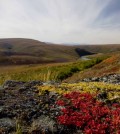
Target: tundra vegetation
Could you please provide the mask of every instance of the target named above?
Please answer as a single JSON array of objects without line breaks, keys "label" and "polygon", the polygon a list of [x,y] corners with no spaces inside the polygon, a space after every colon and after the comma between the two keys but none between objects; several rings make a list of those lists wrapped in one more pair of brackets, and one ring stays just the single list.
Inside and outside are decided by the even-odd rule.
[{"label": "tundra vegetation", "polygon": [[61,81],[73,75],[74,73],[82,71],[91,67],[99,63],[105,59],[107,57],[101,56],[103,57],[98,57],[91,60],[85,61],[79,61],[67,63],[60,63],[44,65],[31,65],[13,66],[1,67],[0,74],[0,84],[2,84],[7,80],[11,80],[26,81],[35,80],[50,81],[48,80],[57,81]]},{"label": "tundra vegetation", "polygon": [[[90,60],[79,60],[77,61],[64,63],[38,64],[20,65],[1,66],[0,73],[0,83],[2,86],[0,91],[1,99],[0,120],[0,124],[3,128],[0,128],[0,133],[21,134],[27,133],[28,134],[44,134],[97,134],[120,134],[120,79],[119,70],[120,64],[119,60],[120,56],[119,54],[114,55],[114,54],[98,54],[89,56]],[[105,80],[107,81],[103,81],[102,75],[105,75]],[[108,77],[107,75],[111,73],[115,73]],[[84,78],[89,78],[85,82]],[[90,77],[93,78],[92,81]],[[107,78],[110,80],[106,80]],[[6,120],[8,121],[6,124]],[[96,78],[93,77],[96,76]]]}]

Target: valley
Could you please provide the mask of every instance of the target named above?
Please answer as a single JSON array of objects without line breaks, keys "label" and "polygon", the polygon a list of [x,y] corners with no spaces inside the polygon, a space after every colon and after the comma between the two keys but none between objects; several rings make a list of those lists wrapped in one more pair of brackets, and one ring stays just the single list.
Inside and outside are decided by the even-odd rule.
[{"label": "valley", "polygon": [[0,134],[59,134],[107,134],[119,134],[120,130],[120,45],[94,45],[66,46],[64,45],[50,44],[29,39],[1,39],[0,42],[0,112]]}]

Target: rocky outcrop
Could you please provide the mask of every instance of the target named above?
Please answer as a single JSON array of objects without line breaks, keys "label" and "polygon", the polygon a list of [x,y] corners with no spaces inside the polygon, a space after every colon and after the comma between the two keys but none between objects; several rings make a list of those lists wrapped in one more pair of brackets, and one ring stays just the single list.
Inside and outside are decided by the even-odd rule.
[{"label": "rocky outcrop", "polygon": [[110,75],[106,75],[102,77],[98,77],[88,78],[83,79],[82,81],[87,82],[104,82],[116,84],[120,84],[120,74],[108,74]]},{"label": "rocky outcrop", "polygon": [[[46,91],[44,95],[40,95],[39,97],[37,86],[40,85],[47,84],[40,81],[32,81],[28,82],[16,81],[6,81],[2,87],[0,89],[0,129],[0,133],[4,133],[6,134],[11,133],[14,131],[16,131],[16,126],[17,122],[16,121],[18,120],[23,128],[22,129],[25,133],[27,126],[32,126],[30,130],[31,132],[36,130],[35,127],[38,127],[42,130],[47,132],[52,129],[54,128],[54,131],[56,131],[55,127],[55,123],[53,120],[53,119],[58,112],[57,113],[57,109],[48,108],[53,105],[57,97],[57,94],[50,94],[49,96],[49,92]],[[42,121],[42,119],[47,121],[46,122]],[[42,122],[41,126],[40,127],[41,120]],[[47,124],[51,122],[51,125],[49,124],[50,125]],[[25,128],[24,130],[24,126],[26,126]],[[50,82],[47,83],[50,84]]]},{"label": "rocky outcrop", "polygon": [[[68,130],[63,126],[59,124],[57,124],[55,117],[59,115],[60,111],[60,107],[56,106],[56,100],[61,96],[54,92],[46,90],[43,94],[39,95],[39,91],[37,87],[37,86],[41,86],[52,85],[59,86],[59,83],[52,81],[47,82],[37,81],[23,82],[25,81],[16,81],[10,80],[12,81],[6,81],[0,88],[0,134],[12,134],[18,130],[21,129],[23,133],[28,134],[56,134],[58,133],[63,134],[67,132]],[[120,75],[116,74],[111,74],[113,75],[110,75],[98,78],[97,77],[93,78],[86,79],[82,80],[88,82],[93,81],[100,81],[112,83],[116,84],[120,84]],[[103,92],[97,95],[98,99],[103,101],[107,98],[105,92]],[[17,127],[20,125],[21,128]]]}]

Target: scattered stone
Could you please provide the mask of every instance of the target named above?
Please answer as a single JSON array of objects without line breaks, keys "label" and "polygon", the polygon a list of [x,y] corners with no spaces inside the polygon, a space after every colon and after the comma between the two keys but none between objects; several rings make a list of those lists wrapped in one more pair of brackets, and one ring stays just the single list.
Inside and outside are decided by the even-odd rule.
[{"label": "scattered stone", "polygon": [[0,127],[2,128],[2,132],[6,134],[14,130],[16,126],[15,122],[16,121],[9,118],[3,118],[1,119],[0,120]]},{"label": "scattered stone", "polygon": [[3,90],[5,89],[1,86],[0,87],[0,91]]},{"label": "scattered stone", "polygon": [[58,85],[61,84],[55,81],[46,81],[48,82],[44,82],[43,85]]},{"label": "scattered stone", "polygon": [[5,88],[14,87],[20,85],[22,85],[26,82],[21,81],[9,80],[7,81],[3,84],[4,89]]},{"label": "scattered stone", "polygon": [[86,78],[81,81],[88,82],[104,82],[116,84],[120,84],[120,74],[111,74],[104,76],[100,77]]},{"label": "scattered stone", "polygon": [[53,133],[57,132],[56,123],[53,119],[50,119],[50,117],[43,115],[38,118],[39,119],[34,120],[31,126],[31,130],[30,131],[31,133],[37,131],[41,132],[42,129],[42,132],[46,134],[50,134],[52,132]]},{"label": "scattered stone", "polygon": [[98,99],[103,101],[107,99],[107,93],[105,92],[101,92],[103,93],[99,93],[97,96]]},{"label": "scattered stone", "polygon": [[[52,120],[55,116],[55,114],[59,109],[56,109],[56,112],[55,111],[50,109],[50,105],[52,104],[52,106],[53,106],[58,95],[59,94],[57,94],[53,92],[50,93],[47,89],[44,94],[44,95],[39,96],[39,91],[37,88],[37,86],[43,85],[44,83],[40,81],[34,81],[26,82],[9,80],[4,83],[0,90],[0,128],[2,128],[2,132],[4,129],[4,132],[8,133],[8,131],[12,131],[14,127],[14,131],[15,129],[15,125],[13,125],[13,122],[14,118],[17,119],[21,120],[25,125],[26,127],[32,125],[34,121],[36,122],[41,121],[43,125],[41,126],[44,131],[44,133],[51,133],[48,131],[55,131],[55,128],[51,126],[51,125],[56,123]],[[42,122],[46,120],[46,124]],[[32,131],[39,131],[36,129]],[[48,84],[50,84],[51,83],[49,81]],[[52,85],[54,83],[52,82],[51,82]],[[39,126],[40,124],[40,123],[38,124]],[[48,124],[49,122],[49,126]]]}]

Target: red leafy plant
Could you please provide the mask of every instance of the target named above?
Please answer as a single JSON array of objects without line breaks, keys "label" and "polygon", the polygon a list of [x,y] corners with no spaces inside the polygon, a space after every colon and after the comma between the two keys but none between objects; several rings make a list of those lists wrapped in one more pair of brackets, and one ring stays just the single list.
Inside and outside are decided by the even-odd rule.
[{"label": "red leafy plant", "polygon": [[112,104],[109,106],[104,103],[99,101],[96,98],[95,100],[95,95],[88,93],[71,92],[71,93],[63,95],[61,99],[56,102],[57,105],[62,106],[62,108],[60,112],[61,113],[57,118],[58,123],[68,127],[69,128],[73,128],[70,126],[73,126],[78,129],[79,129],[85,134],[120,134],[120,105],[118,104]]}]

